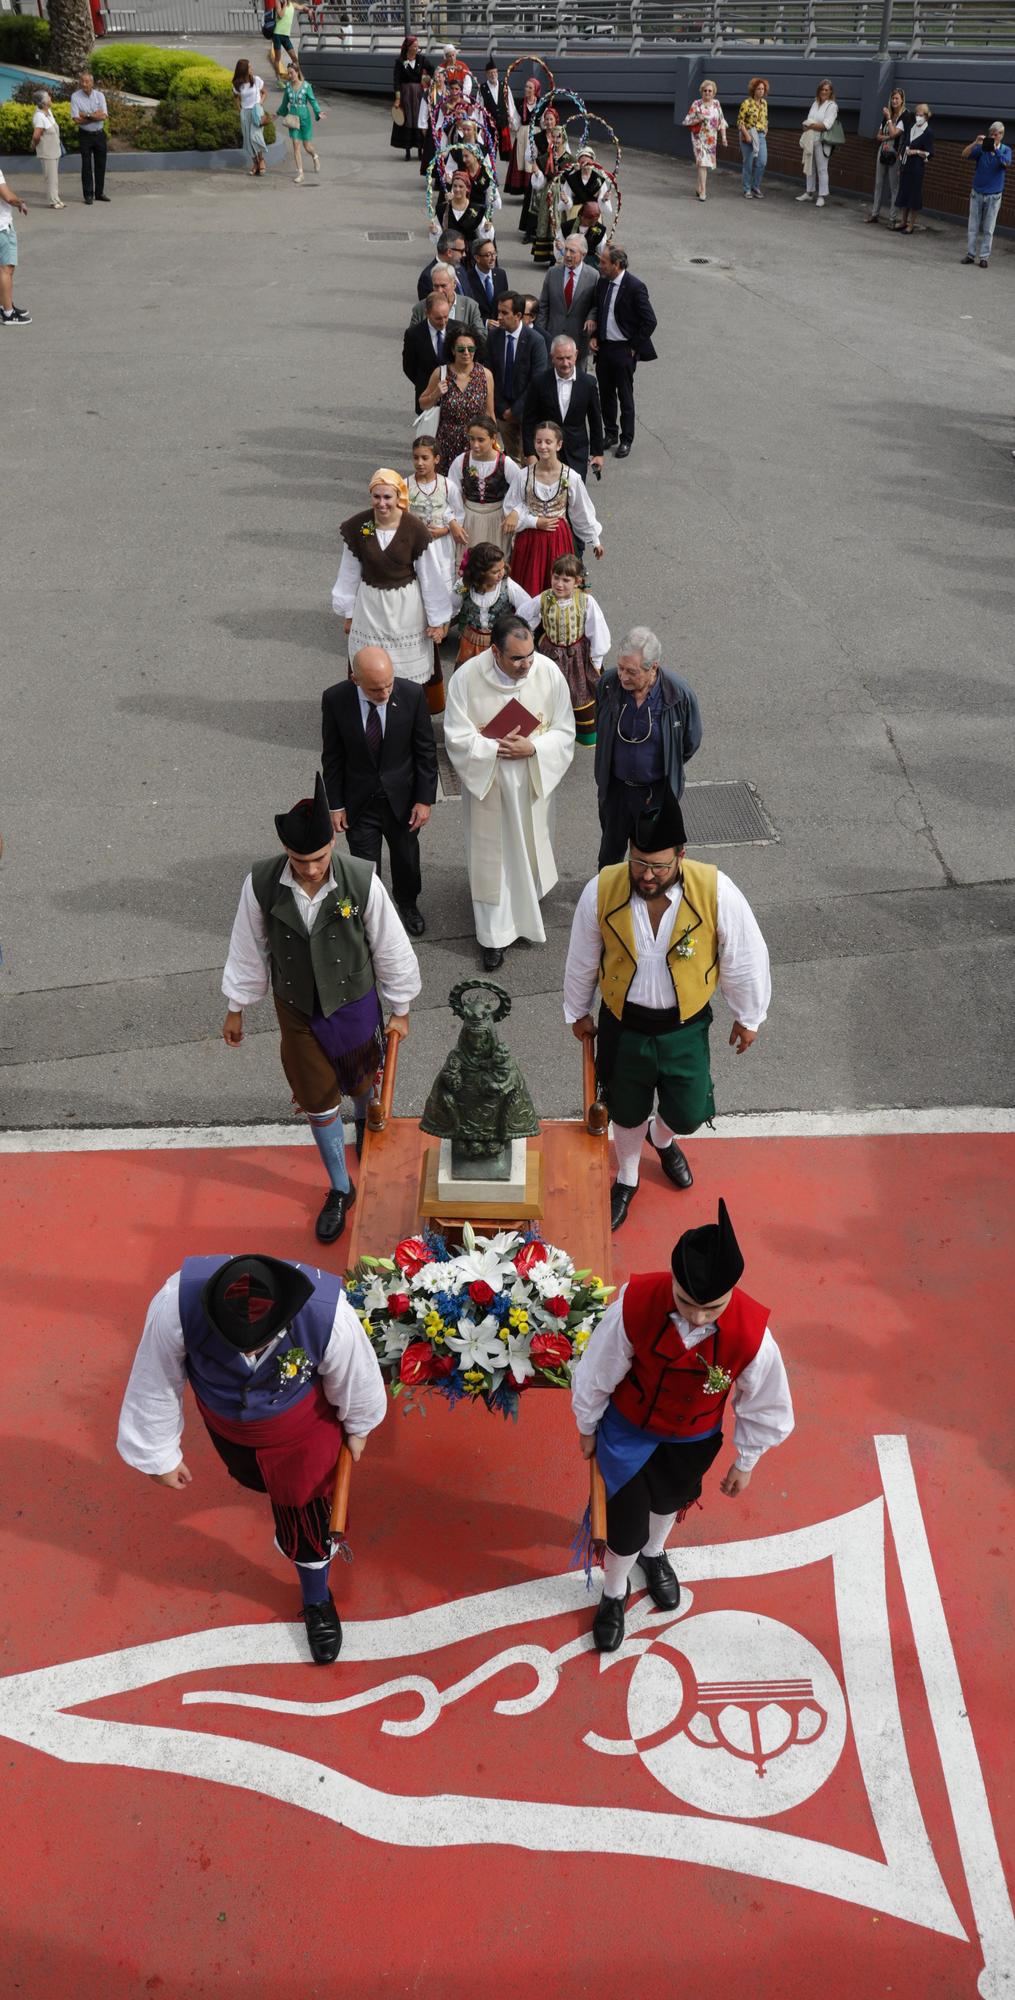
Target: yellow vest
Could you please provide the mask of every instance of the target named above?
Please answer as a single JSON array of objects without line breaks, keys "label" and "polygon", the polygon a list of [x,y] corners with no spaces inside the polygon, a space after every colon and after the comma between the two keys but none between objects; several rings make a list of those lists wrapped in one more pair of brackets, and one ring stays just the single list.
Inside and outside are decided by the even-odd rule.
[{"label": "yellow vest", "polygon": [[[717,900],[717,870],[714,865],[685,859],[681,864],[683,897],[666,962],[671,975],[681,1021],[688,1021],[704,1009],[716,988],[718,973]],[[601,870],[598,879],[597,917],[603,941],[598,988],[604,1003],[619,1020],[637,967],[637,951],[631,902],[631,885],[627,860]]]}]

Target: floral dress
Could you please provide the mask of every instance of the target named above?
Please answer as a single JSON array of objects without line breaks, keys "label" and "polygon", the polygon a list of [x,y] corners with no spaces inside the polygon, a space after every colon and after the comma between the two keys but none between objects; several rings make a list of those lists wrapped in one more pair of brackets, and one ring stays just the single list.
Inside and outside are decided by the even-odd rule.
[{"label": "floral dress", "polygon": [[454,372],[450,370],[447,377],[447,393],[441,400],[436,438],[439,468],[447,476],[455,459],[468,449],[468,429],[473,420],[487,413],[487,379],[484,367],[476,363],[464,389],[460,388]]},{"label": "floral dress", "polygon": [[290,128],[290,137],[312,146],[313,136],[313,119],[320,119],[320,108],[311,84],[304,79],[297,87],[288,82],[285,84],[279,106],[279,118],[283,119],[288,113],[300,118],[299,129]]},{"label": "floral dress", "polygon": [[720,133],[726,134],[726,122],[722,109],[717,100],[706,102],[696,97],[683,121],[684,125],[691,127],[693,152],[696,164],[714,170],[717,163],[717,143]]}]

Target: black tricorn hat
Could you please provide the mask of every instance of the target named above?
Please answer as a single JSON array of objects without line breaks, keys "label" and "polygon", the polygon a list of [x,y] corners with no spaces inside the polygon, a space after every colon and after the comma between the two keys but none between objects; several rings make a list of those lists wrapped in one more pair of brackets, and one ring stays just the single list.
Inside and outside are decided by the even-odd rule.
[{"label": "black tricorn hat", "polygon": [[675,1279],[687,1296],[703,1306],[721,1297],[738,1283],[744,1269],[744,1261],[724,1202],[720,1197],[717,1223],[685,1231],[675,1246],[671,1258],[671,1268]]},{"label": "black tricorn hat", "polygon": [[226,1261],[202,1289],[202,1303],[210,1324],[229,1345],[246,1353],[267,1343],[290,1322],[313,1295],[314,1286],[304,1273],[287,1262],[268,1256],[244,1255]]},{"label": "black tricorn hat", "polygon": [[681,849],[686,845],[686,835],[680,803],[668,788],[665,799],[658,809],[641,813],[638,817],[631,838],[631,844],[644,854],[656,853],[670,848]]},{"label": "black tricorn hat", "polygon": [[276,832],[283,845],[298,856],[312,855],[331,843],[335,836],[323,778],[319,771],[315,778],[314,797],[301,799],[287,813],[275,815]]}]

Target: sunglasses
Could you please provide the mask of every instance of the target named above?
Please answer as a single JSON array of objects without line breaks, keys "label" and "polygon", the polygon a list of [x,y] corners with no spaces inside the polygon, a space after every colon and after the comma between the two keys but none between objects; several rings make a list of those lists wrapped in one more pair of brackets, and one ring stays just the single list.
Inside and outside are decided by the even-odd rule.
[{"label": "sunglasses", "polygon": [[476,351],[475,345],[460,342],[456,342],[453,351],[457,353],[474,354]]}]

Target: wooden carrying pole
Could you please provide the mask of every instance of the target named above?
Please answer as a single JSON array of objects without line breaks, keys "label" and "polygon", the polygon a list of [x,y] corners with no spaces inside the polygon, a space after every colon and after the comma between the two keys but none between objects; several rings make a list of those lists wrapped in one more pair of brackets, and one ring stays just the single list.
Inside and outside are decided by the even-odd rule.
[{"label": "wooden carrying pole", "polygon": [[367,1126],[371,1132],[380,1132],[385,1129],[391,1114],[401,1036],[396,1032],[389,1030],[386,1037],[386,1051],[380,1086],[371,1097],[367,1107]]},{"label": "wooden carrying pole", "polygon": [[347,1445],[343,1443],[338,1460],[333,1496],[330,1525],[331,1536],[338,1538],[344,1537],[347,1523],[349,1498],[353,1460]]},{"label": "wooden carrying pole", "polygon": [[607,1538],[606,1506],[607,1499],[604,1481],[598,1465],[597,1459],[594,1454],[589,1460],[590,1490],[590,1535],[593,1543],[599,1543],[605,1546]]},{"label": "wooden carrying pole", "polygon": [[599,1099],[596,1077],[593,1038],[584,1036],[581,1043],[582,1051],[583,1112],[586,1128],[593,1136],[605,1136],[608,1130],[609,1116],[606,1105]]}]

